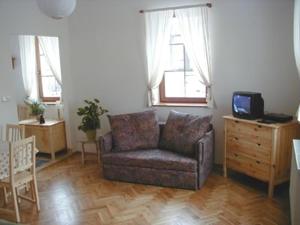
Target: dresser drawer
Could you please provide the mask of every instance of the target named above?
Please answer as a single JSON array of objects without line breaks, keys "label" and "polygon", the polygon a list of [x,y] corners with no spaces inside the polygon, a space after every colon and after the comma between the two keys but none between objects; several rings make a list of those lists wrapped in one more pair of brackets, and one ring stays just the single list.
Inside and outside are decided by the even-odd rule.
[{"label": "dresser drawer", "polygon": [[272,146],[272,128],[260,125],[247,123],[243,123],[239,121],[233,120],[227,120],[226,123],[227,129],[227,133],[233,135],[234,135],[241,139],[242,138],[248,140],[250,141],[248,142],[255,142],[261,144],[268,145]]},{"label": "dresser drawer", "polygon": [[270,143],[262,141],[252,142],[248,140],[242,136],[238,134],[227,134],[227,137],[226,148],[228,152],[233,152],[242,154],[245,156],[252,158],[256,160],[259,160],[266,163],[271,163],[272,146]]},{"label": "dresser drawer", "polygon": [[241,154],[232,152],[228,152],[227,155],[227,160],[226,162],[228,167],[232,169],[243,173],[250,176],[254,177],[263,181],[268,181],[270,178],[270,164],[265,163],[261,161],[252,159]]}]

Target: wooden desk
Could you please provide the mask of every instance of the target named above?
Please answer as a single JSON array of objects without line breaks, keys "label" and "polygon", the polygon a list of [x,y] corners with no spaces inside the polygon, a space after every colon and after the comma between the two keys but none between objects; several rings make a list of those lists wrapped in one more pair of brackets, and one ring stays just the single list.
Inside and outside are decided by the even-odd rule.
[{"label": "wooden desk", "polygon": [[39,152],[52,154],[51,155],[51,159],[55,160],[55,153],[61,150],[63,150],[67,148],[66,140],[65,125],[65,121],[46,120],[45,124],[40,124],[35,120],[23,120],[18,123],[25,126],[25,137],[29,137],[34,135],[36,138],[36,146],[39,151]]}]

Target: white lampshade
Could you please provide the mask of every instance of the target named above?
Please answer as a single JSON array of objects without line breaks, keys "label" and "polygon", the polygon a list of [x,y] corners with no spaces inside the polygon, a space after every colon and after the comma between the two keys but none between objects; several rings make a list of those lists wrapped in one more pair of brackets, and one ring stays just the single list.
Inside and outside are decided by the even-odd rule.
[{"label": "white lampshade", "polygon": [[42,12],[43,12],[48,16],[52,18],[59,19],[71,15],[74,10],[76,6],[76,0],[37,0],[38,7],[39,7]]}]

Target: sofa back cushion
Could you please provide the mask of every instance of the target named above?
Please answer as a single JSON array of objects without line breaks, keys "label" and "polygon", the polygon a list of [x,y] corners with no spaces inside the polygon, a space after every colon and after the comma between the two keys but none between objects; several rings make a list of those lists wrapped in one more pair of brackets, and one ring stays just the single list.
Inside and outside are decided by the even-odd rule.
[{"label": "sofa back cushion", "polygon": [[208,130],[210,126],[210,122],[212,117],[211,115],[202,117],[200,116],[183,113],[180,113],[175,111],[171,111],[168,117],[165,127],[164,127],[159,146],[160,148],[169,150],[189,156],[193,157],[195,154],[195,145],[197,141],[203,137]]},{"label": "sofa back cushion", "polygon": [[148,149],[157,148],[159,140],[159,125],[157,117],[155,111],[150,110],[144,112],[116,115],[110,115],[108,116],[110,123],[112,132],[113,142],[113,149],[118,151],[122,151],[140,149]]}]

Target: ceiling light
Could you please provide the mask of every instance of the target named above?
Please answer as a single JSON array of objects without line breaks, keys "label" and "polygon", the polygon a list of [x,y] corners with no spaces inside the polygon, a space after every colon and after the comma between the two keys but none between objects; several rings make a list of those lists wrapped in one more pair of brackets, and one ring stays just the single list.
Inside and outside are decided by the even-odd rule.
[{"label": "ceiling light", "polygon": [[39,7],[42,12],[43,12],[48,16],[55,19],[60,19],[67,16],[71,15],[74,10],[76,6],[76,0],[37,0],[38,7]]}]

